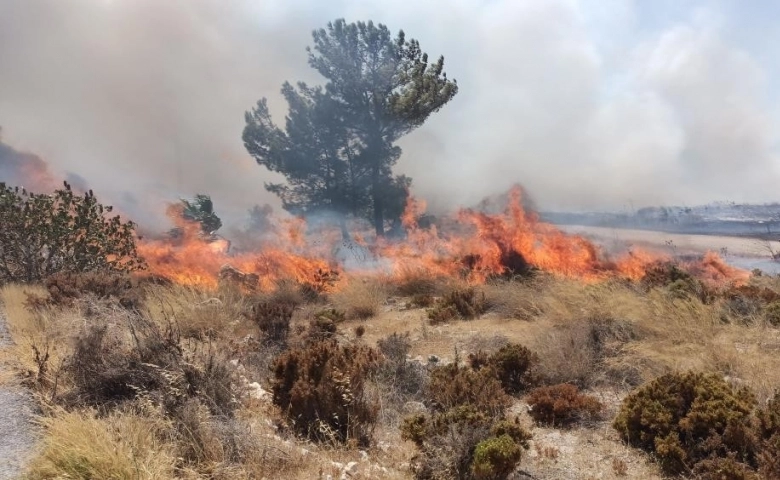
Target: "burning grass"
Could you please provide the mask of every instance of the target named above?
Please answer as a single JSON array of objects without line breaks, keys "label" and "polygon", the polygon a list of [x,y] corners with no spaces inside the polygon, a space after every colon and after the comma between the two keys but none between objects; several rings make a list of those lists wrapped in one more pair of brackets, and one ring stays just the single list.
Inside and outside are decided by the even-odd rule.
[{"label": "burning grass", "polygon": [[[771,321],[780,283],[764,276],[747,279],[712,260],[690,264],[646,263],[641,276],[593,256],[580,240],[573,241],[580,259],[568,261],[568,267],[524,270],[498,249],[497,266],[490,267],[490,245],[518,252],[524,242],[496,240],[504,234],[551,235],[550,231],[512,209],[499,221],[475,212],[473,227],[493,225],[501,235],[477,234],[467,250],[452,249],[464,239],[415,228],[404,243],[377,243],[375,254],[384,256],[405,244],[400,270],[329,274],[337,269],[327,262],[271,275],[258,276],[254,288],[239,277],[219,282],[219,262],[243,257],[210,250],[219,261],[214,282],[195,282],[173,276],[175,283],[132,282],[128,287],[136,304],[127,309],[116,295],[76,291],[67,302],[30,304],[27,294],[52,295],[38,287],[5,286],[0,292],[15,344],[3,350],[3,359],[34,389],[42,406],[45,435],[39,457],[31,464],[30,478],[136,478],[138,470],[129,470],[128,458],[150,478],[311,478],[342,475],[351,461],[363,477],[412,478],[409,463],[422,472],[436,461],[432,442],[415,456],[414,443],[401,441],[399,427],[410,414],[446,423],[443,410],[492,401],[478,409],[504,412],[533,437],[533,447],[520,455],[491,421],[479,425],[479,436],[468,436],[469,414],[457,419],[458,438],[445,447],[453,462],[462,462],[472,471],[504,473],[515,466],[537,478],[564,478],[583,472],[604,478],[654,478],[660,470],[640,453],[626,449],[609,426],[620,400],[634,387],[670,371],[695,368],[752,388],[761,403],[772,396],[780,380],[780,332]],[[572,419],[588,418],[592,430],[577,425],[558,433],[534,424],[523,408],[528,400],[554,409],[561,396],[574,411]],[[526,399],[529,388],[571,383],[604,406],[602,415],[571,386]],[[358,398],[367,414],[357,419],[366,425],[321,421],[330,414],[354,416]],[[442,307],[456,311],[447,323],[431,324],[429,311]],[[549,256],[522,255],[532,264],[557,258],[548,247]],[[454,260],[464,251],[480,253],[466,264]],[[273,390],[289,376],[292,380],[284,396]],[[359,368],[361,355],[370,357],[371,368]],[[513,378],[510,374],[525,369],[534,377]],[[370,459],[362,462],[358,442]],[[517,217],[535,227],[520,227]],[[429,248],[435,233],[438,250]]]}]

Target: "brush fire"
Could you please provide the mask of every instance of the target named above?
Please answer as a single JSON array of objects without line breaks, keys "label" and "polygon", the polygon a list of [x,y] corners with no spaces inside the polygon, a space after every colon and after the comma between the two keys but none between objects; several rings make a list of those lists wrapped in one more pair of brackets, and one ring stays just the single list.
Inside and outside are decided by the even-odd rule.
[{"label": "brush fire", "polygon": [[[250,289],[273,290],[280,280],[288,279],[323,290],[338,289],[340,279],[355,275],[363,276],[380,275],[399,280],[413,276],[458,277],[477,285],[492,278],[530,275],[534,270],[590,282],[615,278],[638,280],[644,277],[649,266],[672,259],[663,254],[636,249],[615,255],[609,254],[584,237],[566,234],[554,225],[541,221],[539,215],[523,208],[521,187],[514,187],[510,192],[503,212],[494,214],[466,208],[423,229],[417,222],[425,212],[425,202],[410,197],[402,218],[405,235],[397,239],[378,238],[369,243],[367,231],[353,232],[350,239],[345,240],[337,228],[318,227],[307,231],[305,220],[275,218],[276,227],[272,235],[265,235],[253,251],[232,248],[226,239],[203,237],[197,223],[185,221],[174,206],[168,212],[179,234],[174,237],[140,241],[139,251],[148,263],[151,274],[162,276],[180,284],[213,288],[222,280],[234,281]],[[686,268],[703,280],[713,283],[743,282],[749,273],[729,266],[718,255],[709,252],[700,260],[686,262]]]}]

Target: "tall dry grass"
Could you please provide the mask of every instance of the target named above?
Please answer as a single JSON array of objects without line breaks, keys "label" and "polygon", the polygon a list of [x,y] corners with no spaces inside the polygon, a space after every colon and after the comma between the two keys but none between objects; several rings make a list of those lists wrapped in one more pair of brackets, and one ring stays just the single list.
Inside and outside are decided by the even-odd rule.
[{"label": "tall dry grass", "polygon": [[380,280],[373,278],[351,278],[346,285],[331,296],[331,300],[335,308],[345,312],[347,319],[353,319],[364,320],[376,316],[379,312],[381,306],[388,297],[388,293],[386,285]]},{"label": "tall dry grass", "polygon": [[96,412],[87,410],[78,412],[57,411],[53,416],[42,418],[41,423],[46,432],[40,455],[33,460],[27,473],[29,479],[58,479],[62,478],[85,479],[138,479],[161,480],[173,478],[176,461],[175,449],[171,443],[164,440],[164,430],[158,422],[132,414],[116,413],[99,417]]}]

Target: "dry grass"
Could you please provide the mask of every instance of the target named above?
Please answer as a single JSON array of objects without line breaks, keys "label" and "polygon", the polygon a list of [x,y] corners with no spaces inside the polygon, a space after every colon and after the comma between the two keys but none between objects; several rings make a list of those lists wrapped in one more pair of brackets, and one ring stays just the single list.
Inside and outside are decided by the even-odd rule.
[{"label": "dry grass", "polygon": [[29,479],[73,478],[138,479],[168,479],[174,477],[175,455],[171,444],[160,440],[162,432],[157,422],[138,416],[119,413],[99,418],[93,411],[69,412],[59,411],[52,416],[43,418],[41,422],[46,431],[41,454],[33,460],[28,471]]},{"label": "dry grass", "polygon": [[[677,298],[662,289],[647,292],[623,282],[588,284],[541,275],[521,282],[496,282],[481,287],[492,310],[472,321],[430,326],[424,308],[409,308],[407,298],[415,293],[442,294],[459,282],[428,279],[420,275],[396,285],[383,280],[354,279],[329,297],[333,307],[346,312],[348,319],[338,325],[344,341],[356,341],[371,345],[393,333],[410,332],[411,356],[427,360],[431,354],[450,362],[457,352],[461,359],[478,350],[494,350],[508,342],[523,344],[540,355],[542,372],[548,380],[575,382],[597,396],[610,391],[609,414],[631,386],[671,370],[689,368],[718,372],[736,383],[751,387],[762,402],[780,386],[780,330],[757,320],[746,324],[725,308],[721,301],[706,305],[695,299]],[[410,443],[400,441],[396,425],[406,410],[397,406],[397,416],[387,405],[386,423],[377,427],[375,444],[367,451],[371,462],[364,462],[355,448],[322,447],[287,438],[271,426],[282,417],[268,402],[243,399],[232,424],[200,411],[191,416],[200,439],[201,457],[197,464],[182,464],[188,442],[174,434],[169,419],[142,411],[119,411],[98,417],[88,410],[67,413],[56,411],[41,421],[47,432],[40,457],[34,461],[29,478],[191,478],[339,478],[341,463],[361,462],[359,478],[376,478],[411,478],[404,466],[416,451]],[[190,348],[209,346],[243,362],[239,347],[255,352],[258,348],[245,337],[259,338],[258,328],[246,316],[253,303],[271,298],[249,297],[227,287],[211,292],[176,286],[150,286],[144,309],[156,325],[177,325]],[[565,432],[537,427],[532,430],[538,448],[532,448],[520,468],[541,479],[564,478],[659,478],[658,469],[642,454],[624,446],[609,425],[609,419],[591,428],[575,428]],[[3,361],[24,375],[35,375],[37,369],[33,346],[41,350],[48,346],[52,367],[70,354],[75,336],[91,321],[118,326],[127,314],[104,305],[42,311],[34,315],[24,307],[25,291],[41,291],[35,287],[5,286],[0,292],[14,344],[0,352]],[[293,332],[324,306],[307,304],[297,306],[292,323]],[[263,372],[245,364],[248,381],[263,381]],[[764,276],[754,281],[768,287],[780,289],[780,280]],[[276,295],[298,303],[300,292],[291,288]],[[359,340],[354,340],[354,329],[360,325],[365,331]],[[609,329],[598,323],[599,319],[611,322]],[[224,441],[242,437],[240,445]],[[603,336],[594,344],[594,331]],[[522,412],[521,402],[514,409]]]},{"label": "dry grass", "polygon": [[335,308],[345,312],[348,319],[353,319],[364,320],[376,316],[379,311],[381,306],[387,298],[387,291],[385,285],[381,282],[375,279],[367,278],[352,278],[349,283],[331,296],[332,302]]}]

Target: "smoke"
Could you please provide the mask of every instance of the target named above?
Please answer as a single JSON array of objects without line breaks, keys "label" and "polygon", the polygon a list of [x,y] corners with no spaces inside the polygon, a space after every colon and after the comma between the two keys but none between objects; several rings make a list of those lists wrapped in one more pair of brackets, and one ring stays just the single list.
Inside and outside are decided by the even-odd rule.
[{"label": "smoke", "polygon": [[19,186],[36,193],[42,193],[51,191],[59,186],[55,175],[51,172],[47,163],[39,157],[33,154],[18,151],[0,140],[0,182],[4,182],[9,186]]},{"label": "smoke", "polygon": [[[165,224],[163,203],[208,192],[227,225],[241,223],[252,205],[278,202],[263,189],[263,182],[281,180],[253,163],[240,142],[244,113],[262,96],[268,97],[275,120],[282,125],[286,107],[278,92],[284,80],[322,81],[307,64],[305,47],[310,44],[310,32],[336,18],[371,19],[405,31],[433,56],[445,54],[448,75],[457,79],[461,92],[423,127],[402,141],[404,153],[397,169],[415,178],[413,194],[427,198],[433,210],[477,202],[520,181],[542,209],[583,209],[715,201],[774,201],[779,159],[776,135],[777,102],[767,87],[778,73],[775,55],[760,53],[777,35],[759,7],[723,0],[701,8],[694,2],[648,2],[549,0],[457,0],[444,7],[440,2],[284,1],[150,0],[29,0],[0,2],[0,119],[6,143],[44,157],[57,171],[76,172],[99,194],[145,222]],[[9,174],[0,169],[0,181]]]}]

